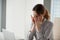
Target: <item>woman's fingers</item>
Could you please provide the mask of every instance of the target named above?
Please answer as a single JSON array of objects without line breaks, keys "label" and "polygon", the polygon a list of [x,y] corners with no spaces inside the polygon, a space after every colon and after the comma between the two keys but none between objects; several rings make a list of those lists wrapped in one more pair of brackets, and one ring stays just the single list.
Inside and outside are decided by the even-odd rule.
[{"label": "woman's fingers", "polygon": [[42,18],[40,17],[36,18],[31,15],[32,22],[35,23],[43,21],[42,20]]},{"label": "woman's fingers", "polygon": [[34,16],[33,18],[31,14],[31,16],[32,22],[35,23]]}]

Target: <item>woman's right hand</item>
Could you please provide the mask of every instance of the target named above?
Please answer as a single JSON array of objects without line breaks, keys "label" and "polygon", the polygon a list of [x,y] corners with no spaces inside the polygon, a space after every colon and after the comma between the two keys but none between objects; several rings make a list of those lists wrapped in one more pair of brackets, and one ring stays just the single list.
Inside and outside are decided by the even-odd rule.
[{"label": "woman's right hand", "polygon": [[36,24],[35,23],[35,21],[33,16],[31,14],[32,23]]},{"label": "woman's right hand", "polygon": [[34,26],[35,22],[34,18],[31,14],[32,26],[32,27],[30,31],[33,32],[35,28]]}]

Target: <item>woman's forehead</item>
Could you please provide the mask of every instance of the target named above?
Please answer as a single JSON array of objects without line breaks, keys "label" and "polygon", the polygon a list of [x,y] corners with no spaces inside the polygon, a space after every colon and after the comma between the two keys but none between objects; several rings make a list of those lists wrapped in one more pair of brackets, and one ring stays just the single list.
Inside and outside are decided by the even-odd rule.
[{"label": "woman's forehead", "polygon": [[33,11],[33,15],[37,15],[36,11]]},{"label": "woman's forehead", "polygon": [[34,11],[33,10],[33,15],[35,16],[39,16],[43,14],[38,14]]}]

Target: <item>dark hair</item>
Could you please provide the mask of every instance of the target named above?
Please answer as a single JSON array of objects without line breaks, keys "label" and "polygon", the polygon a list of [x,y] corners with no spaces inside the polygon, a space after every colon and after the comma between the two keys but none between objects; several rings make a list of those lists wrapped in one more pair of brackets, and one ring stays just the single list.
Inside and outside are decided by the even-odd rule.
[{"label": "dark hair", "polygon": [[50,20],[50,16],[47,9],[41,4],[38,4],[34,6],[32,10],[33,10],[34,12],[35,10],[38,15],[42,14],[46,13],[45,14],[44,18],[48,20],[49,18]]},{"label": "dark hair", "polygon": [[44,9],[45,9],[43,5],[42,4],[38,4],[34,6],[33,11],[37,11],[36,12],[38,15],[40,14],[43,14],[44,13]]}]

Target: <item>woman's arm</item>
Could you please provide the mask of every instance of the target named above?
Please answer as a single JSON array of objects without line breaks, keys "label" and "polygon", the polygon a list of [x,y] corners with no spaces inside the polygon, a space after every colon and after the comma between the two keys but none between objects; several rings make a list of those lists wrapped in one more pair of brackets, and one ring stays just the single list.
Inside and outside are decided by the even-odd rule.
[{"label": "woman's arm", "polygon": [[33,23],[32,24],[30,31],[33,32],[35,29],[35,27]]},{"label": "woman's arm", "polygon": [[36,39],[36,31],[34,27],[34,24],[32,22],[30,32],[29,33],[28,40],[33,40],[34,36]]}]

